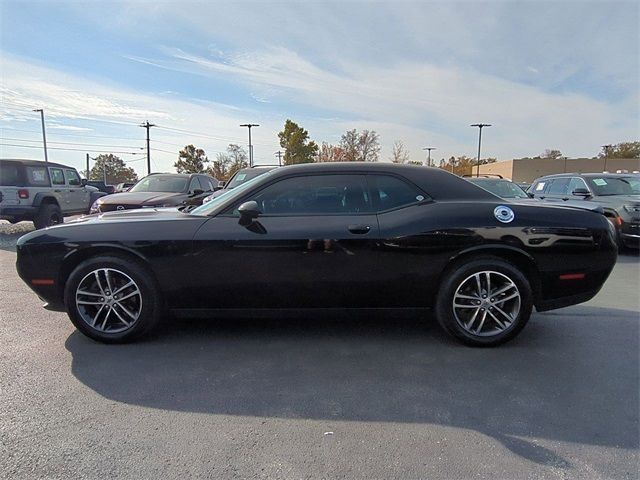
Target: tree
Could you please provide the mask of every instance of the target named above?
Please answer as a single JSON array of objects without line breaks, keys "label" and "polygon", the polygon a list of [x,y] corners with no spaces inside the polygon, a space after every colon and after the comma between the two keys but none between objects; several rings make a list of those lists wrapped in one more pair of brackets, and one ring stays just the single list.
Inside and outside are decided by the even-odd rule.
[{"label": "tree", "polygon": [[319,162],[337,162],[344,161],[344,151],[341,147],[330,144],[324,141],[321,145],[316,161]]},{"label": "tree", "polygon": [[539,157],[539,158],[548,159],[559,159],[563,158],[563,156],[560,150],[552,149],[546,149]]},{"label": "tree", "polygon": [[[475,174],[477,171],[477,159],[469,157],[463,155],[456,158],[452,156],[448,161],[443,164],[441,163],[440,168],[444,169],[448,171],[462,176]],[[494,158],[489,158],[485,159],[480,159],[480,165],[494,163],[498,160]]]},{"label": "tree", "polygon": [[601,152],[598,154],[598,158],[618,158],[635,159],[640,158],[640,141],[635,141],[633,142],[623,142],[619,143],[608,148],[603,147]]},{"label": "tree", "polygon": [[205,173],[205,164],[209,162],[204,150],[202,149],[198,149],[192,144],[188,144],[178,153],[178,161],[174,163],[177,173]]},{"label": "tree", "polygon": [[247,152],[244,148],[236,144],[229,144],[226,153],[221,152],[217,154],[216,160],[212,161],[212,166],[208,168],[208,173],[218,180],[228,181],[235,172],[243,168],[248,167]]},{"label": "tree", "polygon": [[409,162],[409,154],[404,145],[402,141],[396,140],[393,145],[392,154],[390,158],[393,163],[398,163],[403,164]]},{"label": "tree", "polygon": [[[105,180],[105,184],[115,184],[127,182],[138,182],[138,177],[134,169],[127,166],[125,162],[120,158],[112,154],[100,154],[95,158],[95,162],[89,173],[89,180]],[[106,172],[106,181],[105,179]]]},{"label": "tree", "polygon": [[312,163],[318,151],[318,145],[313,141],[309,141],[309,135],[307,131],[291,120],[287,119],[285,123],[283,131],[279,132],[278,135],[280,142],[280,146],[285,149],[284,162],[285,165],[304,163]]},{"label": "tree", "polygon": [[380,149],[379,140],[379,135],[373,130],[363,130],[360,134],[354,129],[346,132],[342,136],[340,146],[344,151],[345,161],[378,161]]}]

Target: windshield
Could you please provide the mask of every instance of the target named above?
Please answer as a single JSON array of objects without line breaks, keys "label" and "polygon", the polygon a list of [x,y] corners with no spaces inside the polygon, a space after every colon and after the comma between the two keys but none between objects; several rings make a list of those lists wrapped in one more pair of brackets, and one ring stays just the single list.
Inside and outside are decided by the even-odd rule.
[{"label": "windshield", "polygon": [[143,178],[128,191],[130,192],[169,192],[180,193],[185,191],[188,179],[184,177],[179,177],[172,175],[154,175]]},{"label": "windshield", "polygon": [[527,193],[518,185],[508,181],[502,180],[486,180],[471,180],[471,182],[502,198],[529,198]]},{"label": "windshield", "polygon": [[255,176],[250,180],[246,181],[234,189],[225,189],[224,193],[217,197],[193,210],[189,213],[196,215],[207,215],[221,204],[225,202],[230,198],[239,197],[246,191],[253,187],[258,181],[262,180],[263,176],[267,176],[272,172],[265,172],[264,175]]},{"label": "windshield", "polygon": [[228,189],[232,189],[250,180],[267,172],[269,170],[257,169],[245,169],[237,172],[229,182],[225,188]]},{"label": "windshield", "polygon": [[596,196],[632,195],[640,195],[640,178],[630,177],[593,177],[587,179]]}]

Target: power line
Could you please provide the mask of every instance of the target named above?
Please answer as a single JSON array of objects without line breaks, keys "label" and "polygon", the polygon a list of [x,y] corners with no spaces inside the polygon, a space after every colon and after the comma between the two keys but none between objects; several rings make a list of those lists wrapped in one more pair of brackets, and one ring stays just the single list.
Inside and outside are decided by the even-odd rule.
[{"label": "power line", "polygon": [[[94,147],[99,146],[115,148],[131,148],[135,149],[139,148],[143,148],[129,145],[122,145],[100,144],[92,144],[72,142],[67,142],[49,141],[48,144],[70,145],[81,146]],[[42,141],[36,140],[32,140],[19,138],[5,137],[0,137],[0,139],[4,140],[8,140],[26,142],[35,143],[39,143]]]},{"label": "power line", "polygon": [[[100,150],[92,150],[71,148],[53,147],[49,147],[50,150],[72,151],[93,152],[104,153],[105,151],[104,149]],[[6,143],[0,143],[1,146],[8,146],[22,148],[34,148],[38,149],[42,147],[31,145],[25,145]],[[140,155],[143,153],[136,152],[112,151],[108,151],[108,153],[134,155]]]}]

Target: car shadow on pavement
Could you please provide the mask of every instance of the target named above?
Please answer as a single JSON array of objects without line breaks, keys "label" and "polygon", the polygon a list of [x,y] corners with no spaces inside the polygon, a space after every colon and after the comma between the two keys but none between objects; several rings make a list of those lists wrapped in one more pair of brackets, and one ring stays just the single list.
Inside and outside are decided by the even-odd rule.
[{"label": "car shadow on pavement", "polygon": [[638,312],[580,306],[564,309],[559,313],[535,314],[523,334],[509,344],[493,349],[464,348],[441,333],[435,322],[414,318],[392,317],[315,320],[298,319],[175,321],[164,325],[159,333],[149,340],[133,344],[108,346],[93,342],[77,332],[67,337],[66,346],[73,356],[72,371],[77,379],[104,397],[124,403],[169,410],[232,415],[326,420],[328,424],[337,421],[405,422],[431,424],[474,430],[497,440],[514,453],[539,464],[571,469],[571,463],[549,449],[536,444],[533,438],[628,449],[638,449],[639,368],[638,363]]}]

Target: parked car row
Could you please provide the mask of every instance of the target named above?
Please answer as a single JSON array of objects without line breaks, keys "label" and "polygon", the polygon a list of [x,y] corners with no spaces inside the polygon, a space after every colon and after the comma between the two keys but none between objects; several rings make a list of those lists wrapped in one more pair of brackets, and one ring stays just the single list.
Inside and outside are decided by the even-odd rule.
[{"label": "parked car row", "polygon": [[[495,346],[514,338],[524,328],[534,307],[540,312],[587,301],[599,291],[617,261],[616,231],[600,208],[589,209],[521,197],[503,198],[443,170],[410,165],[355,163],[302,164],[268,170],[251,179],[237,178],[238,184],[200,206],[175,208],[205,195],[207,176],[157,174],[146,177],[128,192],[97,198],[95,215],[25,235],[17,241],[17,267],[19,275],[52,310],[66,311],[74,325],[87,336],[105,343],[126,342],[142,336],[154,328],[167,311],[173,315],[208,318],[215,315],[326,314],[345,309],[433,311],[443,329],[467,345]],[[156,207],[132,210],[136,206]]]}]

